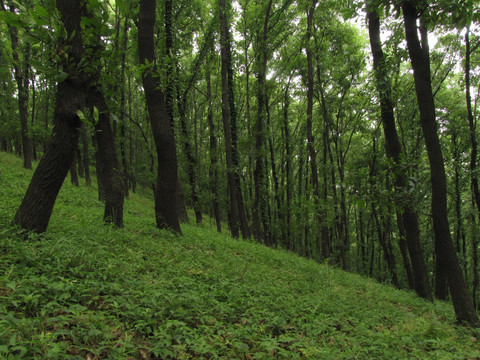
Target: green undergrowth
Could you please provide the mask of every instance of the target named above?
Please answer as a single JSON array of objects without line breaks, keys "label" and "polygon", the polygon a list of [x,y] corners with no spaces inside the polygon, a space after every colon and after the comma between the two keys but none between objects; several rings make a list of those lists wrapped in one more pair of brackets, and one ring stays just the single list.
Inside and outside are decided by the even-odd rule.
[{"label": "green undergrowth", "polygon": [[86,187],[75,188],[67,180],[61,191],[47,232],[42,235],[26,234],[8,225],[25,192],[32,172],[21,169],[21,160],[0,152],[0,359],[310,359],[476,359],[480,357],[479,332],[456,325],[451,305],[440,302],[431,304],[420,299],[410,292],[400,291],[359,276],[332,269],[281,250],[273,250],[251,242],[237,240],[218,234],[208,226],[182,226],[183,237],[155,229],[152,200],[132,194],[125,204],[125,228],[120,230],[102,224],[103,206],[98,202],[95,189]]}]

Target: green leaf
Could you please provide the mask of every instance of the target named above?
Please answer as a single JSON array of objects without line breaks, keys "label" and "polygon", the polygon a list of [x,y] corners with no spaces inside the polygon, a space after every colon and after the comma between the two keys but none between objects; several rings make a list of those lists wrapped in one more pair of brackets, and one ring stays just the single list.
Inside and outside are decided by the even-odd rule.
[{"label": "green leaf", "polygon": [[90,121],[89,121],[82,110],[77,110],[77,116],[79,117],[80,121],[90,126],[95,125]]},{"label": "green leaf", "polygon": [[68,74],[62,71],[59,71],[61,72],[57,74],[54,79],[55,79],[56,82],[62,82],[66,80],[68,76]]},{"label": "green leaf", "polygon": [[45,18],[49,18],[49,14],[47,10],[43,7],[40,5],[35,5],[35,12],[39,15]]},{"label": "green leaf", "polygon": [[7,11],[0,11],[0,20],[2,20],[8,25],[18,27],[22,27],[24,24],[21,19],[20,15]]}]

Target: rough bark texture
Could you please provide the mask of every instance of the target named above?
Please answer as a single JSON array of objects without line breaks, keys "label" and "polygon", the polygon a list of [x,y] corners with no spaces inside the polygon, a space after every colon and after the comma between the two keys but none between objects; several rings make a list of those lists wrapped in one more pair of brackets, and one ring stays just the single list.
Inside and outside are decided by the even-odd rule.
[{"label": "rough bark texture", "polygon": [[164,94],[161,89],[158,78],[154,76],[156,69],[155,63],[154,32],[156,9],[156,0],[140,0],[140,7],[138,29],[138,41],[139,61],[145,68],[142,75],[142,79],[157,155],[158,166],[155,190],[155,215],[157,227],[163,229],[168,229],[181,234],[177,209],[177,162],[176,147],[173,133],[167,113]]},{"label": "rough bark texture", "polygon": [[[394,171],[395,178],[394,183],[395,192],[400,199],[400,207],[402,211],[401,218],[396,221],[402,224],[413,269],[414,283],[414,288],[418,295],[427,299],[432,300],[432,295],[422,248],[420,242],[419,231],[418,216],[413,207],[411,199],[403,199],[405,192],[407,181],[406,175],[404,171],[401,167],[401,159],[402,151],[396,128],[391,93],[391,86],[390,79],[385,67],[385,61],[380,38],[380,24],[377,12],[375,10],[367,12],[371,50],[373,55],[376,84],[380,99],[381,116],[386,145],[387,156],[393,159],[395,164]],[[404,255],[404,263],[408,273],[410,263]]]},{"label": "rough bark texture", "polygon": [[85,86],[82,75],[76,67],[82,56],[82,41],[80,28],[81,4],[80,0],[63,0],[56,3],[60,12],[62,21],[68,35],[68,59],[63,67],[68,73],[66,80],[59,83],[57,87],[54,117],[54,127],[50,143],[33,176],[24,198],[14,218],[13,223],[23,228],[40,233],[46,230],[58,194],[72,163],[78,142],[79,128],[81,123],[76,111],[84,107],[85,93]]},{"label": "rough bark texture", "polygon": [[407,46],[414,74],[415,86],[420,115],[420,120],[429,160],[431,172],[432,200],[431,204],[437,262],[446,272],[454,309],[458,320],[466,322],[473,326],[480,326],[480,322],[473,306],[472,299],[469,295],[451,238],[447,210],[447,197],[446,180],[443,157],[438,135],[434,101],[431,83],[428,42],[426,28],[421,25],[420,30],[422,37],[422,47],[419,40],[417,30],[417,1],[405,1],[402,6]]}]

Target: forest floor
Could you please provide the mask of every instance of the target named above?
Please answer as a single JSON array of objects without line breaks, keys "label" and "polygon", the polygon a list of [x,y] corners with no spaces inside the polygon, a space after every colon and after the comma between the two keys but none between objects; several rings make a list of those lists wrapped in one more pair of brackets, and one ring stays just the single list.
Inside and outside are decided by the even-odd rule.
[{"label": "forest floor", "polygon": [[125,202],[125,229],[118,230],[102,224],[103,206],[97,199],[97,191],[82,184],[78,189],[67,180],[59,195],[47,232],[41,236],[23,233],[9,225],[28,185],[32,172],[22,169],[20,158],[0,152],[0,359],[309,359],[480,359],[480,332],[456,325],[451,304],[441,302],[429,303],[406,291],[401,291],[366,278],[334,269],[281,250],[270,249],[252,242],[233,239],[219,234],[208,223],[202,226],[182,225],[183,237],[155,229],[152,199],[133,194]]}]

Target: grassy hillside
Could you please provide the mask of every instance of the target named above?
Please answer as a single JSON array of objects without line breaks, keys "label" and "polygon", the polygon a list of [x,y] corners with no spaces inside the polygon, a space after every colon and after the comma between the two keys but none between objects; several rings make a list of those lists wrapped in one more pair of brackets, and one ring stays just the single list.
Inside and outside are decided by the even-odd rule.
[{"label": "grassy hillside", "polygon": [[432,305],[407,292],[378,284],[370,280],[324,266],[288,253],[220,235],[208,227],[183,226],[184,236],[180,237],[155,229],[152,200],[132,194],[125,207],[125,229],[117,230],[102,224],[103,207],[94,189],[83,186],[75,188],[67,181],[59,196],[47,233],[41,236],[24,234],[8,225],[21,200],[32,173],[21,169],[21,160],[0,152],[0,359],[194,359],[426,359],[475,359],[480,357],[479,332],[454,325],[455,318],[450,305],[438,302]]}]

